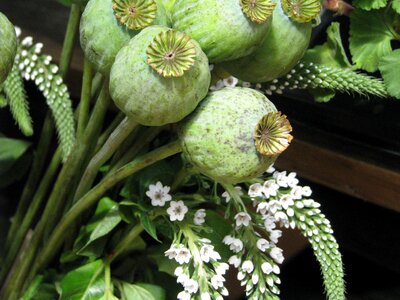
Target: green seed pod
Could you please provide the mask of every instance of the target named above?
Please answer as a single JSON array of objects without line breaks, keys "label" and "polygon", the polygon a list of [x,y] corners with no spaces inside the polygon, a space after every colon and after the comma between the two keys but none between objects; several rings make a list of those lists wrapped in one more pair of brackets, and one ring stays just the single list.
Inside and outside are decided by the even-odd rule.
[{"label": "green seed pod", "polygon": [[271,16],[275,5],[272,0],[238,0],[234,1],[230,0],[177,0],[173,6],[172,19],[173,28],[184,32],[199,42],[202,48],[212,63],[231,60],[248,55],[254,51],[262,42],[269,30],[271,21]]},{"label": "green seed pod", "polygon": [[211,78],[207,58],[196,41],[191,39],[187,35],[163,26],[150,26],[136,36],[119,52],[111,69],[110,84],[110,90],[111,96],[117,106],[127,115],[140,124],[151,126],[160,126],[165,124],[178,122],[194,110],[198,104],[207,94]]},{"label": "green seed pod", "polygon": [[7,18],[5,15],[0,12],[0,85],[6,80],[8,75],[12,68],[17,49],[17,39],[14,26]]},{"label": "green seed pod", "polygon": [[209,94],[200,104],[194,113],[189,116],[182,124],[179,133],[185,159],[195,167],[197,171],[210,177],[218,182],[228,184],[235,184],[256,177],[265,171],[287,147],[292,139],[290,134],[291,128],[290,124],[286,117],[276,110],[275,106],[261,93],[252,89],[235,87],[236,88],[225,88]]},{"label": "green seed pod", "polygon": [[95,67],[99,71],[105,75],[109,72],[119,50],[130,41],[130,39],[138,33],[140,29],[152,24],[167,25],[169,22],[163,6],[160,0],[90,0],[87,5],[82,15],[80,26],[80,38],[81,46],[87,58]]},{"label": "green seed pod", "polygon": [[299,23],[293,20],[285,14],[279,3],[273,14],[271,29],[261,46],[254,52],[248,56],[229,62],[224,63],[223,67],[234,76],[244,81],[253,82],[266,82],[278,78],[291,70],[303,56],[309,44],[312,28],[312,23]]}]

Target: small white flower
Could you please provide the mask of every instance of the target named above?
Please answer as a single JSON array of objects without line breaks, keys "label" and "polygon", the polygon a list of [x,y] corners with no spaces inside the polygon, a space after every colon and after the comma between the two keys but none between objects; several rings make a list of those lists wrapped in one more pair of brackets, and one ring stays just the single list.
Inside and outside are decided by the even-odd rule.
[{"label": "small white flower", "polygon": [[264,274],[269,275],[273,270],[273,269],[272,265],[268,262],[264,262],[261,266],[261,268]]},{"label": "small white flower", "polygon": [[191,299],[191,295],[187,292],[186,291],[182,291],[177,295],[177,299],[180,300],[189,300]]},{"label": "small white flower", "polygon": [[225,263],[219,263],[215,268],[215,272],[220,275],[224,275],[229,268],[229,264]]},{"label": "small white flower", "polygon": [[188,279],[183,285],[185,290],[186,291],[191,294],[193,294],[197,293],[199,287],[198,282],[192,279]]},{"label": "small white flower", "polygon": [[271,258],[273,258],[274,259],[276,263],[281,264],[284,260],[283,253],[282,255],[283,250],[277,247],[275,247],[271,249],[270,254]]},{"label": "small white flower", "polygon": [[246,274],[241,271],[240,270],[237,274],[237,278],[240,282],[241,281],[246,277]]},{"label": "small white flower", "polygon": [[[229,296],[229,292],[224,286],[221,291],[220,290],[221,295],[226,297]],[[223,300],[223,298],[221,299]]]},{"label": "small white flower", "polygon": [[230,245],[230,250],[236,253],[240,252],[243,248],[243,242],[239,239],[234,239]]},{"label": "small white flower", "polygon": [[254,266],[252,262],[253,261],[247,260],[243,262],[241,267],[243,272],[252,273],[254,269]]},{"label": "small white flower", "polygon": [[177,275],[177,283],[179,283],[183,285],[189,280],[190,280],[190,277],[187,275],[182,273],[182,275],[181,273],[178,277]]},{"label": "small white flower", "polygon": [[154,185],[149,185],[149,189],[146,193],[146,194],[151,200],[151,204],[154,206],[159,206],[163,207],[165,204],[165,202],[170,201],[172,198],[170,194],[169,195],[170,187],[168,186],[163,186],[161,182],[159,181]]},{"label": "small white flower", "polygon": [[178,252],[178,246],[175,244],[174,244],[166,251],[165,252],[165,256],[166,256],[170,259],[174,259],[176,256]]},{"label": "small white flower", "polygon": [[280,274],[280,269],[278,265],[274,265],[273,268],[273,273],[278,274]]},{"label": "small white flower", "polygon": [[235,239],[235,238],[230,235],[226,235],[223,239],[223,243],[227,245],[231,245],[232,243]]},{"label": "small white flower", "polygon": [[16,35],[18,38],[21,34],[21,30],[20,27],[15,26],[14,28],[15,28]]},{"label": "small white flower", "polygon": [[210,89],[212,91],[217,91],[221,89],[225,86],[223,80],[218,80],[214,85],[210,86],[209,90]]},{"label": "small white flower", "polygon": [[290,206],[294,205],[293,197],[290,195],[285,195],[280,198],[280,202],[283,209],[287,210]]},{"label": "small white flower", "polygon": [[202,225],[205,221],[206,214],[205,209],[201,209],[197,210],[194,216],[194,220],[193,220],[195,225]]},{"label": "small white flower", "polygon": [[262,197],[263,195],[263,187],[260,183],[257,183],[250,185],[248,192],[248,195],[252,198],[258,197]]},{"label": "small white flower", "polygon": [[276,220],[273,215],[267,214],[265,215],[263,215],[265,229],[268,231],[271,231],[276,228]]},{"label": "small white flower", "polygon": [[271,174],[275,172],[276,170],[273,166],[273,164],[271,164],[266,171],[266,173],[267,173]]},{"label": "small white flower", "polygon": [[265,252],[270,246],[269,242],[266,239],[262,238],[258,240],[256,244],[258,249],[263,252]]},{"label": "small white flower", "polygon": [[235,218],[236,222],[236,226],[239,227],[243,225],[244,226],[249,226],[249,224],[251,220],[251,216],[247,213],[243,212],[240,212],[236,214],[234,218]]},{"label": "small white flower", "polygon": [[211,261],[210,260],[216,261],[220,259],[221,259],[219,253],[214,250],[214,246],[210,245],[203,245],[201,249],[200,250],[200,255],[202,260],[207,263]]},{"label": "small white flower", "polygon": [[175,259],[179,264],[189,263],[189,262],[191,258],[191,254],[189,250],[189,249],[183,247],[178,249],[176,254]]},{"label": "small white flower", "polygon": [[287,214],[281,211],[280,211],[276,213],[275,214],[274,216],[277,221],[280,222],[281,225],[287,228],[289,227],[289,222]]},{"label": "small white flower", "polygon": [[218,274],[216,275],[214,275],[211,279],[211,283],[214,289],[217,290],[220,288],[222,288],[224,286],[225,278],[222,276]]},{"label": "small white flower", "polygon": [[298,186],[294,186],[290,192],[290,195],[294,198],[292,199],[298,200],[302,198],[303,194],[302,187]]},{"label": "small white flower", "polygon": [[270,230],[270,234],[269,236],[272,243],[276,244],[278,243],[278,239],[282,236],[282,231],[280,230],[272,230],[271,232]]},{"label": "small white flower", "polygon": [[258,283],[259,279],[259,275],[255,273],[252,275],[252,279],[251,277],[253,285],[256,285]]},{"label": "small white flower", "polygon": [[182,273],[183,275],[183,268],[179,266],[175,269],[174,274],[176,277],[177,277],[181,275]]},{"label": "small white flower", "polygon": [[229,258],[228,263],[232,265],[236,268],[238,268],[241,263],[241,258],[235,255],[234,255]]},{"label": "small white flower", "polygon": [[296,186],[299,182],[299,181],[296,177],[296,173],[294,172],[292,172],[288,174],[287,179],[287,185],[292,188]]},{"label": "small white flower", "polygon": [[201,300],[211,300],[211,297],[209,293],[202,293],[201,296]]},{"label": "small white flower", "polygon": [[237,85],[238,81],[238,79],[232,76],[229,77],[224,79],[223,78],[224,85],[227,87],[235,87]]},{"label": "small white flower", "polygon": [[275,178],[277,184],[281,187],[288,187],[288,177],[286,175],[287,172],[286,171],[280,172],[277,171],[273,173],[273,177]]},{"label": "small white flower", "polygon": [[277,211],[281,209],[281,203],[279,201],[275,200],[272,200],[268,202],[268,209],[271,214],[275,214]]},{"label": "small white flower", "polygon": [[275,196],[277,195],[277,191],[279,188],[279,186],[274,179],[270,179],[270,180],[265,181],[263,185],[263,192],[266,199],[270,198],[271,196]]},{"label": "small white flower", "polygon": [[[223,194],[222,192],[222,197],[225,198],[226,203],[227,203],[231,200],[231,196],[230,195],[226,190]],[[236,186],[235,189],[239,196],[242,196],[243,195],[242,188],[240,186]]]},{"label": "small white flower", "polygon": [[257,205],[257,209],[256,211],[262,215],[264,215],[268,213],[269,205],[267,202],[262,202]]},{"label": "small white flower", "polygon": [[305,186],[303,187],[302,188],[302,195],[305,197],[310,197],[312,195],[312,191],[310,187],[309,186]]},{"label": "small white flower", "polygon": [[167,212],[169,215],[171,221],[177,221],[175,220],[181,221],[183,220],[185,215],[188,211],[188,207],[186,206],[182,200],[178,201],[171,201],[170,206],[167,210]]},{"label": "small white flower", "polygon": [[214,68],[214,64],[209,64],[209,71],[211,72]]}]

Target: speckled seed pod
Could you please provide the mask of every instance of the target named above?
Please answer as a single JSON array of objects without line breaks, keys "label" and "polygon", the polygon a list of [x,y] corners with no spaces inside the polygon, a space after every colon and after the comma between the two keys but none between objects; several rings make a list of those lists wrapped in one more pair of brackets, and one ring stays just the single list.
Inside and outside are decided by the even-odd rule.
[{"label": "speckled seed pod", "polygon": [[260,92],[247,88],[227,88],[211,93],[200,104],[194,113],[189,116],[182,124],[179,133],[185,158],[193,165],[198,172],[206,175],[220,183],[235,184],[256,177],[265,171],[276,159],[280,153],[286,149],[292,138],[290,134],[291,128],[289,121],[277,111],[274,105]]},{"label": "speckled seed pod", "polygon": [[110,84],[110,90],[111,96],[115,103],[126,115],[131,117],[138,123],[150,126],[158,126],[179,121],[193,111],[200,101],[206,96],[210,83],[211,77],[208,65],[208,59],[197,43],[187,35],[163,26],[150,26],[136,36],[119,52],[111,69]]},{"label": "speckled seed pod", "polygon": [[12,68],[17,49],[17,40],[14,26],[7,18],[5,15],[0,12],[0,85],[6,80],[8,75]]},{"label": "speckled seed pod", "polygon": [[[146,1],[130,0],[90,0],[87,5],[82,15],[80,26],[80,42],[85,55],[98,71],[104,74],[109,72],[116,56],[119,50],[128,43],[130,39],[138,33],[141,26],[148,26],[152,24],[168,25],[169,22],[163,6],[160,0],[150,0]],[[136,3],[142,2],[149,3],[151,9],[145,10],[145,14],[140,15],[130,18],[129,11],[129,5],[133,5]]]},{"label": "speckled seed pod", "polygon": [[224,64],[223,67],[234,76],[244,81],[253,82],[266,82],[280,77],[290,71],[298,62],[303,56],[309,44],[312,28],[311,22],[305,23],[300,23],[288,17],[284,12],[280,4],[278,4],[273,14],[271,29],[266,38],[258,49],[250,55]]},{"label": "speckled seed pod", "polygon": [[173,6],[172,19],[173,28],[175,28],[186,33],[194,39],[198,41],[211,62],[213,63],[231,60],[250,54],[261,44],[270,27],[272,12],[275,6],[272,0],[256,0],[252,1],[246,0],[177,0]]}]

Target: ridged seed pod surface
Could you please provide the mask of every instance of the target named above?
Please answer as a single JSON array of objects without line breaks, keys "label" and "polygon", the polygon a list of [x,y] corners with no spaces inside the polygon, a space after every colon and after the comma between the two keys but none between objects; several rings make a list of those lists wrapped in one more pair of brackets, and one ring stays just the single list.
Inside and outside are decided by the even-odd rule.
[{"label": "ridged seed pod surface", "polygon": [[[86,56],[99,72],[106,74],[109,72],[119,50],[128,43],[130,39],[141,31],[130,30],[119,22],[115,16],[112,6],[112,0],[90,0],[87,5],[82,15],[80,26],[80,38],[81,46]],[[169,23],[167,15],[161,2],[157,0],[157,11],[156,18],[153,23],[159,25],[168,25]]]},{"label": "ridged seed pod surface", "polygon": [[5,15],[0,12],[0,85],[6,80],[8,75],[12,68],[17,48],[17,40],[14,26],[8,19]]},{"label": "ridged seed pod surface", "polygon": [[128,43],[118,54],[111,70],[110,83],[110,91],[112,98],[117,106],[127,115],[133,118],[138,122],[144,125],[153,126],[160,126],[165,124],[178,122],[195,109],[198,104],[207,94],[211,78],[207,58],[196,41],[191,40],[195,47],[196,51],[195,64],[180,77],[165,78],[159,74],[148,65],[146,52],[149,45],[158,34],[172,30],[163,26],[150,26],[143,30]]},{"label": "ridged seed pod surface", "polygon": [[299,23],[289,18],[283,11],[279,2],[273,14],[271,29],[261,46],[253,53],[248,56],[232,61],[228,62],[223,65],[226,70],[234,76],[242,80],[250,82],[266,82],[280,77],[290,71],[298,62],[303,56],[309,44],[312,28],[311,22],[307,23]]},{"label": "ridged seed pod surface", "polygon": [[208,57],[211,63],[226,61],[235,59],[252,53],[261,43],[265,37],[270,27],[271,18],[261,24],[257,24],[251,21],[243,12],[239,0],[177,0],[173,6],[172,19],[172,26],[177,29],[186,33],[193,38],[197,40]]},{"label": "ridged seed pod surface", "polygon": [[257,123],[268,113],[277,111],[275,106],[261,93],[252,89],[235,87],[236,88],[226,88],[209,94],[200,104],[194,113],[184,120],[180,130],[180,137],[185,158],[201,173],[206,175],[221,183],[238,183],[256,177],[265,171],[275,160],[277,156],[273,157],[263,156],[258,153],[255,146],[254,135]]}]

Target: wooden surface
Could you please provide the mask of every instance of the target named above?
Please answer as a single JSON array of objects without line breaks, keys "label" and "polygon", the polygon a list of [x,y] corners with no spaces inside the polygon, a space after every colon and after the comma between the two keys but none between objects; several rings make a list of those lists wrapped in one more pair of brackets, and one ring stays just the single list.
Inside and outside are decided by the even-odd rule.
[{"label": "wooden surface", "polygon": [[302,177],[333,189],[395,211],[400,212],[400,173],[376,165],[369,162],[358,159],[297,139],[292,144],[280,157],[276,164],[280,168],[297,172]]}]

